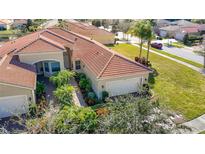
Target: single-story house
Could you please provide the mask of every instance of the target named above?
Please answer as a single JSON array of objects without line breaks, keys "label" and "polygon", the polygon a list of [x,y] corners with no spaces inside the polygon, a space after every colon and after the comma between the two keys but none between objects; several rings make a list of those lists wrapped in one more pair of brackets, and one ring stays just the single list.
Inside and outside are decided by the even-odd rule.
[{"label": "single-story house", "polygon": [[[35,97],[36,81],[37,75],[41,75],[48,77],[54,73],[61,70],[68,69],[78,72],[83,72],[91,79],[93,90],[100,99],[102,91],[107,91],[111,97],[112,96],[120,95],[139,91],[140,85],[147,82],[150,69],[117,53],[98,42],[89,38],[73,32],[58,28],[49,28],[35,32],[6,43],[0,48],[0,117],[5,117],[12,114],[6,110],[10,110],[13,112],[17,111],[23,113],[27,111],[29,102],[35,102]],[[21,107],[25,105],[25,109]]]},{"label": "single-story house", "polygon": [[185,26],[187,27],[183,26],[174,25],[172,26],[168,26],[160,28],[160,30],[159,34],[161,37],[165,37],[174,38],[181,41],[183,40],[185,35],[187,34],[196,35],[200,35],[199,31],[199,27],[198,26],[192,27],[191,26],[189,27]]},{"label": "single-story house", "polygon": [[66,20],[66,29],[74,32],[85,36],[93,39],[103,44],[114,44],[115,42],[115,34],[112,33],[104,29],[101,29],[96,27],[92,25],[87,23],[81,22],[74,20]]},{"label": "single-story house", "polygon": [[20,29],[26,26],[28,21],[27,19],[14,19],[14,23],[13,21],[12,26],[14,28]]},{"label": "single-story house", "polygon": [[11,23],[12,25],[12,20],[6,19],[0,19],[0,30],[6,30],[10,29]]},{"label": "single-story house", "polygon": [[198,27],[199,25],[199,24],[191,22],[187,20],[183,19],[179,20],[178,20],[171,22],[170,26],[171,25],[176,25],[184,27]]}]

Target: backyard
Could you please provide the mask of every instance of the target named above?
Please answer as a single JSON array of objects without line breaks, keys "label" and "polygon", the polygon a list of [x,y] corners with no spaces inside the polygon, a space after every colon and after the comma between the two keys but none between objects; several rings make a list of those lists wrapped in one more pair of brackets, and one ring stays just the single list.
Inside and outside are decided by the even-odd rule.
[{"label": "backyard", "polygon": [[[178,112],[182,114],[186,120],[190,120],[199,116],[205,113],[205,77],[199,73],[187,67],[165,58],[150,52],[150,60],[152,64],[152,67],[156,69],[159,75],[155,77],[155,82],[152,87],[152,89],[157,97],[159,98],[161,105]],[[132,59],[139,55],[139,48],[132,45],[126,44],[121,44],[110,47],[116,51]],[[146,52],[144,49],[142,56],[146,56]]]}]

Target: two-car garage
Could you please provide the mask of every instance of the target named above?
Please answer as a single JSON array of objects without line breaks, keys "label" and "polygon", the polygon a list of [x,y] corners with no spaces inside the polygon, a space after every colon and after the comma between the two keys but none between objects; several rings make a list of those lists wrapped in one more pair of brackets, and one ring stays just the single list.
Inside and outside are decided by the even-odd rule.
[{"label": "two-car garage", "polygon": [[19,114],[23,114],[27,112],[28,110],[28,99],[26,95],[18,95],[14,96],[10,96],[4,97],[0,97],[0,118],[3,118]]},{"label": "two-car garage", "polygon": [[29,103],[35,102],[34,90],[29,88],[23,87],[18,86],[9,84],[0,83],[0,119],[3,118],[18,115],[23,114],[28,112],[29,107]]}]

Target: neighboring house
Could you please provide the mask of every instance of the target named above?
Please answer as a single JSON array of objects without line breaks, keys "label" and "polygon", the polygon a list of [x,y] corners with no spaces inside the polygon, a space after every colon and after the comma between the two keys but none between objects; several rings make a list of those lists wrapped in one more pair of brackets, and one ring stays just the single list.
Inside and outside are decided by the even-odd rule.
[{"label": "neighboring house", "polygon": [[51,19],[47,21],[42,24],[41,25],[42,28],[48,28],[53,27],[59,24],[58,19]]},{"label": "neighboring house", "polygon": [[167,37],[174,38],[176,34],[177,30],[178,32],[180,28],[179,26],[165,26],[167,27],[163,27],[159,29],[159,35],[162,37]]},{"label": "neighboring house", "polygon": [[25,27],[27,24],[28,20],[26,19],[14,19],[14,21],[12,25],[13,28],[21,29]]},{"label": "neighboring house", "polygon": [[182,19],[183,20],[178,20],[171,22],[171,25],[176,25],[186,27],[196,27],[200,25],[196,23],[195,23]]},{"label": "neighboring house", "polygon": [[115,42],[115,34],[112,33],[106,30],[98,28],[94,26],[87,23],[81,22],[74,20],[66,20],[67,24],[66,22],[66,27],[65,27],[66,29],[82,35],[88,37],[97,41],[103,44],[114,44]]},{"label": "neighboring house", "polygon": [[12,22],[12,20],[6,19],[0,19],[0,30],[9,30],[11,26]]},{"label": "neighboring house", "polygon": [[187,27],[189,26],[182,26],[174,25],[172,26],[168,26],[160,28],[159,34],[161,37],[165,37],[174,38],[181,41],[183,40],[185,35],[187,34],[192,35],[200,35],[199,31],[199,27],[197,26]]},{"label": "neighboring house", "polygon": [[[17,113],[25,113],[28,109],[28,104],[31,102],[35,102],[35,96],[34,94],[36,86],[36,79],[37,75],[43,75],[47,77],[58,71],[66,69],[71,69],[78,72],[83,72],[91,79],[93,90],[100,99],[102,91],[108,91],[109,95],[112,96],[120,95],[135,92],[137,92],[142,84],[147,82],[150,69],[111,50],[100,43],[91,39],[73,32],[64,30],[59,28],[51,28],[39,31],[38,31],[19,38],[14,41],[6,42],[0,49],[0,73],[1,71],[0,80],[0,117],[5,117],[12,114],[7,110],[16,111],[20,111]],[[25,109],[21,107],[25,105]]]}]

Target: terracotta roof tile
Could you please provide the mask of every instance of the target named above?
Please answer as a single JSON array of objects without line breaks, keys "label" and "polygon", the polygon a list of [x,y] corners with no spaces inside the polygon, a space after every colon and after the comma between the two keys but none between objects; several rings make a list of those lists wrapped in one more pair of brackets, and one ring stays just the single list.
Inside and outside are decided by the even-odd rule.
[{"label": "terracotta roof tile", "polygon": [[64,49],[62,48],[57,46],[49,42],[44,40],[41,38],[33,42],[18,52],[19,53],[29,53],[33,52],[31,53],[36,52],[52,52],[61,51]]},{"label": "terracotta roof tile", "polygon": [[54,51],[64,50],[65,46],[70,48],[73,52],[72,59],[78,58],[84,62],[85,64],[95,76],[99,78],[115,76],[121,76],[141,72],[149,72],[150,70],[140,64],[130,60],[120,55],[106,47],[100,43],[89,38],[76,33],[58,28],[51,28],[39,31],[38,31],[15,40],[5,43],[0,49],[0,57],[8,56],[8,57],[0,59],[0,72],[5,72],[0,75],[0,82],[10,83],[20,85],[27,87],[35,87],[35,72],[33,71],[34,67],[30,65],[21,63],[19,62],[18,58],[13,59],[15,54],[21,53]]},{"label": "terracotta roof tile", "polygon": [[0,78],[0,82],[5,83],[21,86],[33,89],[35,88],[35,85],[36,75],[34,66],[29,65],[24,63],[19,62],[19,61],[18,57],[14,56],[12,55],[14,54],[10,54],[8,55],[4,55],[7,57],[3,60],[5,61],[0,65],[0,73],[1,71]]}]

